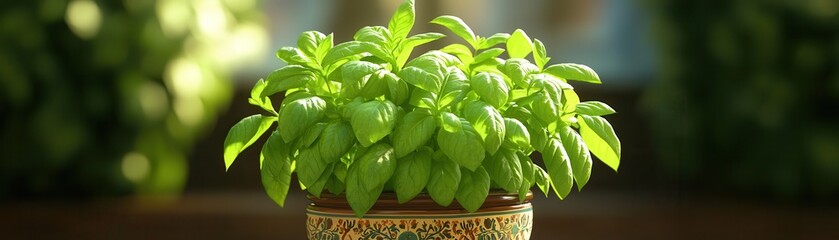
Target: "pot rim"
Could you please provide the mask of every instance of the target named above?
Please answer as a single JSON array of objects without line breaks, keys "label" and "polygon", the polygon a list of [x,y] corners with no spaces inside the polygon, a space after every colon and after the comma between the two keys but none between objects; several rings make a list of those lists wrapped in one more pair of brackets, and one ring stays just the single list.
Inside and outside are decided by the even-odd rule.
[{"label": "pot rim", "polygon": [[[383,192],[379,197],[376,202],[367,214],[400,214],[423,213],[428,214],[429,210],[441,214],[460,214],[468,212],[456,201],[454,201],[448,206],[441,206],[435,202],[431,198],[427,193],[421,193],[413,199],[404,203],[399,203],[395,192]],[[530,190],[521,202],[517,193],[513,194],[505,191],[501,191],[491,190],[481,207],[477,212],[491,212],[528,209],[532,206],[530,203],[534,195]],[[308,193],[307,198],[312,202],[307,209],[320,212],[341,213],[353,214],[353,212],[345,197],[345,194],[336,195],[329,193],[321,193],[320,199]]]}]

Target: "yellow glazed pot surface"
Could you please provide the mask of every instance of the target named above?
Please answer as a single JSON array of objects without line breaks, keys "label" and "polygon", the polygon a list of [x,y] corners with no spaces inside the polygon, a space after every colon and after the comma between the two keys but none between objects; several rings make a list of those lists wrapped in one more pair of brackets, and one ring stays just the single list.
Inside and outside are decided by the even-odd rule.
[{"label": "yellow glazed pot surface", "polygon": [[470,213],[462,209],[456,202],[447,207],[438,206],[428,195],[421,195],[413,200],[403,204],[397,203],[395,194],[384,192],[372,209],[361,218],[355,217],[342,195],[338,196],[323,194],[320,199],[309,196],[313,202],[307,209],[307,233],[309,239],[353,239],[461,239],[529,239],[532,228],[532,207],[530,202],[532,194],[528,194],[524,201],[520,201],[517,195],[493,192],[488,196],[486,201],[478,211]]}]

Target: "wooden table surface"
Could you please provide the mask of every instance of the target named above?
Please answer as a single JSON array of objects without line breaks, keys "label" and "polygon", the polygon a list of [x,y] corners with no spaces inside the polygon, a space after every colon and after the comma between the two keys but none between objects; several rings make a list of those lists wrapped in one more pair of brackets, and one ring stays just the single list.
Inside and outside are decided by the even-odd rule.
[{"label": "wooden table surface", "polygon": [[[89,200],[85,201],[36,201],[3,203],[0,207],[0,239],[305,239],[304,211],[307,201],[300,191],[289,196],[285,209],[278,207],[260,192],[188,193],[177,199],[168,200],[131,198]],[[678,200],[674,198],[639,194],[586,191],[582,193],[574,193],[568,200],[548,199],[538,195],[534,202],[534,230],[532,239],[835,239],[839,239],[839,208],[828,206],[814,207],[751,203],[733,200],[705,199]]]}]

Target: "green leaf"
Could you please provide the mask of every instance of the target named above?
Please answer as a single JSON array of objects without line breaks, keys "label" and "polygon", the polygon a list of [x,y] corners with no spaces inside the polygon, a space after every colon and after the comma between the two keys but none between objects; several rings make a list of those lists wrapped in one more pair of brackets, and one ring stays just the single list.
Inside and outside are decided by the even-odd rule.
[{"label": "green leaf", "polygon": [[384,68],[380,65],[364,61],[351,61],[344,64],[341,68],[342,83],[341,88],[342,86],[341,96],[345,98],[352,99],[360,95],[365,85],[370,78],[370,75]]},{"label": "green leaf", "polygon": [[314,67],[317,65],[313,61],[297,48],[291,47],[282,47],[277,51],[276,56],[281,60],[291,65],[301,65],[310,67]]},{"label": "green leaf", "polygon": [[440,157],[432,164],[430,177],[426,188],[431,198],[437,203],[442,206],[449,206],[454,199],[460,184],[461,176],[461,170],[456,163],[442,155],[435,155]]},{"label": "green leaf", "polygon": [[369,42],[351,41],[336,45],[325,55],[321,65],[325,67],[333,64],[342,60],[349,59],[358,55],[367,53],[389,62],[393,61],[392,57],[383,49],[379,46]]},{"label": "green leaf", "polygon": [[383,190],[384,186],[379,186],[372,190],[367,190],[363,182],[369,176],[362,174],[360,168],[361,168],[360,164],[352,164],[348,170],[346,181],[346,197],[349,204],[356,216],[360,218],[373,206]]},{"label": "green leaf", "polygon": [[504,118],[504,123],[506,131],[505,136],[505,142],[508,142],[514,145],[520,149],[526,149],[530,148],[530,139],[531,137],[526,127],[519,120],[512,118]]},{"label": "green leaf", "polygon": [[276,121],[275,117],[264,116],[258,114],[252,115],[241,120],[230,129],[224,141],[224,152],[225,170],[229,169],[235,159],[241,152],[252,144]]},{"label": "green leaf", "polygon": [[447,28],[454,33],[462,38],[474,48],[477,49],[478,45],[478,41],[474,33],[471,28],[458,17],[454,16],[445,15],[434,19],[429,23],[437,24]]},{"label": "green leaf", "polygon": [[503,189],[508,192],[518,192],[522,183],[523,176],[522,175],[522,167],[519,159],[515,152],[508,149],[501,148],[495,155],[487,157],[483,164],[484,167],[489,174],[490,178]]},{"label": "green leaf", "polygon": [[379,143],[372,146],[361,156],[357,158],[353,164],[358,167],[359,173],[363,176],[360,180],[365,190],[372,191],[384,185],[391,177],[395,171],[397,166],[396,160],[393,153],[393,148],[387,144],[383,143]]},{"label": "green leaf", "polygon": [[550,59],[550,57],[547,57],[547,53],[545,47],[541,41],[537,39],[535,39],[533,47],[533,56],[535,65],[541,70]]},{"label": "green leaf", "polygon": [[554,191],[560,199],[564,199],[570,192],[573,185],[573,173],[569,157],[564,147],[562,142],[558,136],[552,136],[547,142],[544,148],[541,152],[544,161],[547,168],[547,172],[550,178]]},{"label": "green leaf", "polygon": [[282,142],[281,138],[278,132],[274,131],[263,146],[260,157],[262,160],[260,167],[261,181],[265,191],[273,201],[282,207],[287,195],[291,180],[291,160],[289,156],[289,146]]},{"label": "green leaf", "polygon": [[429,92],[438,93],[440,90],[443,78],[443,70],[445,67],[445,63],[439,59],[432,56],[423,55],[423,56],[417,58],[408,63],[405,68],[400,71],[398,75],[401,79],[416,87]]},{"label": "green leaf", "polygon": [[462,127],[460,120],[460,118],[454,114],[449,112],[441,112],[439,116],[440,122],[440,124],[443,130],[451,133],[455,133],[461,131]]},{"label": "green leaf", "polygon": [[261,97],[269,96],[279,92],[291,89],[304,87],[309,81],[315,81],[315,75],[308,68],[298,65],[288,65],[274,71],[267,76],[266,81],[266,85],[259,95]]},{"label": "green leaf", "polygon": [[620,162],[621,150],[620,142],[611,125],[603,117],[593,116],[579,115],[580,130],[580,134],[583,140],[591,152],[599,159],[614,170],[617,171]]},{"label": "green leaf", "polygon": [[317,145],[319,151],[322,158],[325,162],[330,163],[337,161],[349,151],[356,141],[351,127],[349,123],[344,121],[334,122],[328,124],[323,131]]},{"label": "green leaf", "polygon": [[300,182],[307,187],[313,185],[321,176],[328,166],[328,165],[322,158],[318,149],[314,147],[310,148],[300,149],[297,157],[296,166],[297,175]]},{"label": "green leaf", "polygon": [[[327,182],[325,187],[326,187],[328,191],[334,195],[338,195],[344,192],[346,185],[339,179],[334,175],[332,175]],[[336,170],[340,167],[336,166],[335,168]]]},{"label": "green leaf", "polygon": [[398,8],[390,20],[388,26],[389,31],[390,31],[395,39],[402,39],[406,37],[409,33],[414,24],[415,18],[415,9],[413,0],[405,0]]},{"label": "green leaf", "polygon": [[450,92],[446,93],[443,97],[440,98],[440,100],[438,108],[442,109],[448,106],[458,100],[461,99],[463,94],[461,90],[457,90]]},{"label": "green leaf", "polygon": [[[483,141],[487,151],[494,155],[503,142],[506,132],[502,115],[493,107],[481,101],[475,101],[468,104],[464,109],[464,113],[466,120],[470,122],[473,127]],[[471,170],[475,168],[470,168]]]},{"label": "green leaf", "polygon": [[306,131],[301,135],[299,141],[298,139],[296,148],[300,149],[309,147],[316,141],[327,124],[326,123],[318,122],[313,125],[309,128],[304,130]]},{"label": "green leaf", "polygon": [[484,41],[483,41],[481,45],[478,49],[484,49],[488,48],[493,47],[499,44],[506,43],[510,36],[510,34],[504,33],[497,33],[489,37]]},{"label": "green leaf", "polygon": [[481,72],[474,76],[471,81],[472,90],[476,93],[485,101],[496,108],[502,108],[507,103],[509,96],[510,89],[505,82],[503,76],[492,73]]},{"label": "green leaf", "polygon": [[539,166],[534,164],[534,175],[536,183],[536,184],[546,197],[548,196],[550,185],[550,177],[549,177],[547,172]]},{"label": "green leaf", "polygon": [[446,36],[443,34],[431,32],[429,33],[425,33],[419,34],[409,37],[402,42],[397,58],[397,65],[400,68],[404,66],[411,54],[414,48],[416,47],[441,38]]},{"label": "green leaf", "polygon": [[602,83],[600,79],[596,72],[589,67],[581,64],[569,63],[558,64],[552,65],[544,69],[543,72],[564,79],[580,81],[598,84]]},{"label": "green leaf", "polygon": [[397,124],[392,135],[391,141],[394,145],[396,157],[401,158],[407,155],[426,143],[432,136],[436,128],[436,123],[434,117],[426,111],[419,110],[415,110],[403,116]]},{"label": "green leaf", "polygon": [[333,174],[332,173],[336,164],[334,163],[332,164],[327,164],[327,166],[315,182],[308,186],[306,190],[311,194],[317,198],[319,198],[324,188]]},{"label": "green leaf", "polygon": [[603,116],[613,114],[617,112],[608,105],[602,102],[596,101],[587,101],[579,103],[576,107],[575,112],[582,115],[593,116]]},{"label": "green leaf", "polygon": [[490,186],[490,177],[486,170],[482,167],[478,167],[475,171],[461,170],[461,180],[456,195],[457,200],[468,212],[474,212],[478,210],[486,199],[488,195]]},{"label": "green leaf", "polygon": [[592,160],[589,150],[583,141],[582,137],[574,130],[569,125],[564,127],[560,128],[559,135],[565,149],[569,157],[575,181],[576,181],[578,190],[581,190],[585,185],[589,179],[591,174]]},{"label": "green leaf", "polygon": [[311,59],[318,59],[318,48],[321,44],[326,38],[325,34],[315,31],[306,31],[301,34],[298,39],[297,44],[300,51]]},{"label": "green leaf", "polygon": [[528,75],[536,73],[540,73],[538,67],[524,59],[510,59],[506,61],[505,60],[504,64],[499,66],[499,70],[509,77],[515,85],[521,88],[527,88],[531,86],[527,78]]},{"label": "green leaf", "polygon": [[325,114],[326,102],[318,97],[308,97],[295,100],[285,105],[281,110],[279,118],[279,130],[282,137],[285,142],[288,143],[295,139],[307,129],[322,119]]},{"label": "green leaf", "polygon": [[419,88],[414,88],[412,93],[410,97],[409,103],[414,106],[421,108],[430,109],[437,109],[437,105],[435,101],[436,97],[436,94],[423,90]]},{"label": "green leaf", "polygon": [[362,104],[356,108],[351,120],[351,125],[356,137],[361,145],[365,147],[369,147],[392,132],[395,126],[397,109],[393,103],[387,100],[382,101],[374,100],[369,102]]},{"label": "green leaf", "polygon": [[454,43],[456,44],[451,44],[444,47],[444,48],[440,49],[440,51],[451,54],[459,58],[463,63],[468,64],[472,63],[474,60],[472,55],[472,51],[467,47],[465,45]]},{"label": "green leaf", "polygon": [[323,59],[325,56],[333,46],[334,45],[333,38],[333,34],[330,33],[321,41],[320,42],[316,50],[315,49],[315,54],[319,63],[322,63]]},{"label": "green leaf", "polygon": [[424,151],[417,151],[397,160],[397,167],[393,177],[394,187],[399,203],[404,203],[416,197],[426,186],[431,175],[432,161],[430,154]]},{"label": "green leaf", "polygon": [[533,49],[533,44],[530,39],[522,29],[516,29],[507,40],[506,45],[508,54],[510,58],[525,58]]},{"label": "green leaf", "polygon": [[396,75],[387,70],[383,69],[372,74],[364,85],[361,90],[361,96],[367,99],[373,99],[383,95],[388,91],[387,78],[398,78]]},{"label": "green leaf", "polygon": [[459,165],[467,168],[473,170],[480,166],[482,161],[484,160],[485,152],[484,148],[481,143],[481,139],[477,132],[473,128],[465,119],[460,119],[461,127],[460,131],[454,132],[445,131],[445,130],[438,131],[437,138],[438,145],[444,154]]},{"label": "green leaf", "polygon": [[500,48],[492,48],[483,51],[475,56],[474,61],[474,63],[478,64],[490,59],[497,57],[504,52],[504,49]]},{"label": "green leaf", "polygon": [[389,30],[381,26],[365,26],[357,31],[354,36],[354,40],[362,42],[366,42],[373,43],[379,46],[385,46],[388,44],[389,40],[388,40],[391,36]]},{"label": "green leaf", "polygon": [[386,99],[393,101],[397,105],[402,105],[405,101],[409,99],[410,95],[408,84],[396,75],[391,73],[386,75],[384,79],[388,90],[385,94]]}]

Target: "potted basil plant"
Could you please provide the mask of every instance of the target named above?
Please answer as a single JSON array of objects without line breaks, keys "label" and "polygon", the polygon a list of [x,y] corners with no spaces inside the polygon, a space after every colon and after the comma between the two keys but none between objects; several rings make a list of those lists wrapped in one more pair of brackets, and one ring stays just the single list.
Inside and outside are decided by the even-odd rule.
[{"label": "potted basil plant", "polygon": [[[620,157],[620,143],[613,129],[603,116],[615,113],[607,104],[596,101],[581,102],[569,80],[600,84],[599,76],[587,66],[569,63],[550,64],[543,42],[529,37],[521,30],[484,37],[476,35],[460,18],[442,15],[430,22],[443,26],[464,40],[466,44],[453,44],[412,57],[414,47],[445,37],[439,33],[409,34],[415,22],[414,0],[406,0],[396,11],[387,26],[368,26],[357,31],[353,41],[334,44],[332,35],[309,30],[300,35],[297,47],[283,47],[277,51],[277,57],[288,64],[272,72],[255,84],[247,101],[265,112],[244,118],[230,129],[224,144],[224,162],[229,169],[238,154],[263,135],[268,135],[260,156],[261,177],[265,192],[282,207],[294,174],[313,202],[307,210],[307,231],[310,239],[348,239],[371,238],[401,239],[452,238],[493,238],[528,239],[532,229],[531,188],[536,186],[547,196],[551,188],[561,200],[571,192],[574,182],[580,190],[589,179],[593,162],[591,154],[617,171]],[[534,163],[530,157],[535,151],[540,153],[545,166]],[[284,96],[279,104],[271,99],[276,95]]]}]

